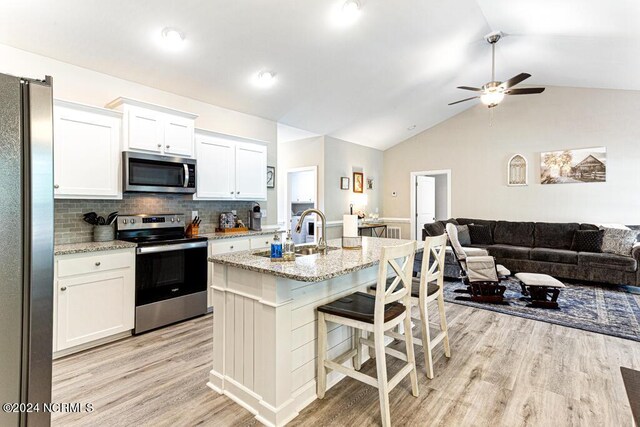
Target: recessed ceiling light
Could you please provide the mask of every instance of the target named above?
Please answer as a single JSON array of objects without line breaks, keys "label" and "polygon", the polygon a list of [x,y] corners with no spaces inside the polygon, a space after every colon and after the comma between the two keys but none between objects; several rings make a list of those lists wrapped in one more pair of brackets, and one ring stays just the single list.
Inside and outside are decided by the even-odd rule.
[{"label": "recessed ceiling light", "polygon": [[163,29],[161,33],[163,46],[170,50],[178,50],[182,48],[184,44],[185,37],[184,33],[179,30],[175,28],[170,28],[168,27]]},{"label": "recessed ceiling light", "polygon": [[254,77],[253,82],[256,86],[263,88],[267,88],[272,86],[275,82],[276,78],[276,73],[272,71],[264,70],[261,71]]},{"label": "recessed ceiling light", "polygon": [[340,27],[344,27],[349,26],[355,22],[359,18],[361,10],[361,6],[359,0],[347,0],[343,3],[337,2],[332,9],[331,14],[331,19],[334,25]]}]

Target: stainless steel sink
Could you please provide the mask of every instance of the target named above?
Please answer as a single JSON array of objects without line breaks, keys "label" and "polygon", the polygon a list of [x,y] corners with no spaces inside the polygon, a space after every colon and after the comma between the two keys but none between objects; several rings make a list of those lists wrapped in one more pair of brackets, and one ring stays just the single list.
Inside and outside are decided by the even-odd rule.
[{"label": "stainless steel sink", "polygon": [[[305,256],[317,254],[321,253],[317,246],[318,245],[301,245],[296,247],[295,251],[296,257],[300,257]],[[270,258],[270,251],[268,250],[266,251],[262,251],[253,253],[253,255],[263,257]],[[327,247],[327,252],[339,249],[338,247]]]}]

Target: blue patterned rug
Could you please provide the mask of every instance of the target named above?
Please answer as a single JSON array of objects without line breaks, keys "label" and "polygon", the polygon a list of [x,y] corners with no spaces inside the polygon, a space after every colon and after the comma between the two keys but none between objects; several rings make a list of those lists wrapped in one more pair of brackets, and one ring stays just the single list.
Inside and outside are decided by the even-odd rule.
[{"label": "blue patterned rug", "polygon": [[474,307],[522,317],[637,341],[640,341],[640,295],[637,288],[630,287],[592,284],[586,285],[565,282],[566,287],[561,292],[558,298],[560,309],[547,309],[527,307],[528,302],[519,300],[522,297],[520,283],[516,278],[510,278],[501,283],[507,287],[505,298],[509,301],[509,305],[487,304],[456,300],[457,296],[466,296],[453,291],[457,289],[466,289],[461,281],[449,280],[445,279],[445,289],[444,296],[446,301]]}]

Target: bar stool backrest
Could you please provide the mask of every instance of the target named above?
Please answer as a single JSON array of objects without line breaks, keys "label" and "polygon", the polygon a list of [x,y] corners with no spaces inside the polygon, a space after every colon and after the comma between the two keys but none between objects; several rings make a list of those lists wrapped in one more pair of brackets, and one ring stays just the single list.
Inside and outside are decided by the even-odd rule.
[{"label": "bar stool backrest", "polygon": [[[423,261],[421,265],[421,286],[425,286],[428,282],[438,281],[438,285],[442,285],[444,274],[444,268],[447,240],[447,234],[441,234],[443,235],[432,237],[426,237],[425,242],[423,256]],[[425,289],[421,289],[423,292]]]},{"label": "bar stool backrest", "polygon": [[[412,283],[413,264],[417,245],[417,241],[413,241],[407,243],[395,246],[387,246],[382,248],[377,281],[375,305],[374,318],[374,323],[379,324],[384,323],[384,313],[385,305],[404,299],[404,303],[410,303],[410,291]],[[390,285],[386,288],[386,283],[390,266],[396,276]]]}]

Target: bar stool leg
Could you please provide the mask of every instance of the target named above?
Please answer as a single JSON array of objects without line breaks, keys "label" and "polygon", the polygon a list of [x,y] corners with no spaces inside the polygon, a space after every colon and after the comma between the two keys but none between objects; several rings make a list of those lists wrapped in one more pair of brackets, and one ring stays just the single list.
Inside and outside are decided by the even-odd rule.
[{"label": "bar stool leg", "polygon": [[382,423],[383,427],[391,427],[390,415],[388,391],[387,372],[384,336],[383,328],[375,329],[374,335],[374,339],[376,359],[377,375],[379,395]]},{"label": "bar stool leg", "polygon": [[413,396],[418,397],[419,393],[417,377],[417,372],[415,359],[415,355],[412,331],[411,324],[411,308],[409,305],[406,309],[406,316],[404,320],[405,332],[405,339],[407,359],[408,363],[412,364],[412,369],[410,373],[410,377],[412,386],[412,392]]},{"label": "bar stool leg", "polygon": [[425,366],[427,377],[432,380],[434,376],[433,371],[433,362],[431,345],[428,312],[426,299],[421,298],[419,302],[420,310],[422,341],[423,351],[425,359]]},{"label": "bar stool leg", "polygon": [[360,341],[362,335],[362,331],[358,328],[354,328],[354,338],[355,342],[356,354],[353,358],[353,363],[354,369],[358,371],[361,369],[362,357],[362,345]]},{"label": "bar stool leg", "polygon": [[445,354],[446,357],[449,358],[451,357],[450,345],[449,343],[448,328],[445,311],[443,292],[441,287],[441,289],[437,299],[440,321],[441,330],[444,334],[444,338],[443,338]]},{"label": "bar stool leg", "polygon": [[327,328],[324,313],[318,311],[318,334],[317,338],[318,346],[317,369],[317,395],[319,399],[323,399],[326,391],[326,371],[325,362],[327,350]]}]

